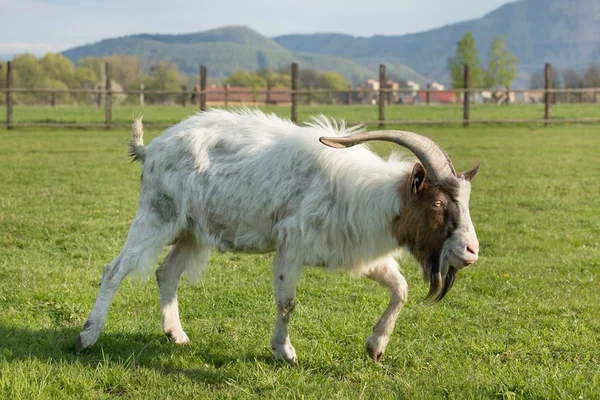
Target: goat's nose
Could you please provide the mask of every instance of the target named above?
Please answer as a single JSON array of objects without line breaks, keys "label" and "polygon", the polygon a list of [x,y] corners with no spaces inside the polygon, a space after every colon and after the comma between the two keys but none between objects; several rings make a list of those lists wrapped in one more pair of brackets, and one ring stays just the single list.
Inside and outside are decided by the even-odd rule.
[{"label": "goat's nose", "polygon": [[467,251],[468,252],[476,256],[478,255],[479,251],[479,243],[475,242],[468,244],[466,249]]}]

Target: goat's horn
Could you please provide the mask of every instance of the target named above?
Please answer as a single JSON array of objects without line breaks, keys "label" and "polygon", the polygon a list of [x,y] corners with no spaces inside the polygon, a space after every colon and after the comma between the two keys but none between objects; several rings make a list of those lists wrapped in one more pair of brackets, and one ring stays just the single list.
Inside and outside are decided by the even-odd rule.
[{"label": "goat's horn", "polygon": [[343,137],[320,137],[320,142],[328,146],[336,148],[341,148],[350,147],[367,141],[378,140],[392,142],[407,148],[412,151],[423,165],[429,177],[432,181],[439,182],[451,176],[456,176],[456,172],[448,155],[440,146],[428,138],[412,132],[392,130],[383,130],[379,131],[365,132]]}]

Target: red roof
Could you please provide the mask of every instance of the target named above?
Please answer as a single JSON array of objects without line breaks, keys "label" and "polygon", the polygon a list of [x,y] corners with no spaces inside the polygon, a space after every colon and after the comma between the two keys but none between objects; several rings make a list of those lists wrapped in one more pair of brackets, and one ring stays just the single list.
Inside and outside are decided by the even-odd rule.
[{"label": "red roof", "polygon": [[[291,102],[291,97],[290,90],[286,88],[274,88],[270,90],[269,96],[267,96],[267,89],[262,89],[254,90],[253,88],[243,87],[235,87],[233,86],[228,88],[228,101],[234,103],[246,103],[259,102],[263,103],[268,101],[276,103],[287,103]],[[207,93],[207,102],[225,102],[225,87],[208,87],[206,91]],[[195,89],[199,90],[198,84]]]},{"label": "red roof", "polygon": [[[461,102],[457,97],[455,92],[449,91],[434,91],[430,93],[430,103],[453,104]],[[426,99],[427,93],[423,91],[419,91],[418,96],[421,103],[425,103]]]}]

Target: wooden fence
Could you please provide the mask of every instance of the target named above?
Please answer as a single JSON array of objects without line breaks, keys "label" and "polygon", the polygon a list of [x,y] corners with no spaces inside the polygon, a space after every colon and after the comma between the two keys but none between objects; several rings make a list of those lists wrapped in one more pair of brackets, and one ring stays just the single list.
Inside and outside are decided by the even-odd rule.
[{"label": "wooden fence", "polygon": [[[24,127],[104,127],[108,129],[125,126],[129,124],[117,124],[112,122],[113,96],[117,94],[127,94],[139,95],[140,106],[144,106],[144,95],[176,95],[182,97],[182,106],[186,106],[188,98],[193,94],[200,110],[207,110],[207,68],[203,64],[200,68],[199,85],[191,92],[184,85],[180,91],[145,90],[142,84],[139,90],[126,90],[115,92],[111,86],[111,65],[105,62],[105,83],[102,89],[12,88],[12,66],[10,60],[7,64],[5,87],[0,89],[6,95],[6,128]],[[471,88],[470,69],[466,64],[464,68],[464,88],[444,90],[462,98],[463,112],[463,119],[423,120],[388,120],[385,116],[391,94],[417,92],[412,88],[388,88],[385,65],[380,65],[379,74],[379,89],[350,88],[343,92],[326,89],[298,89],[298,64],[294,62],[291,66],[291,90],[289,91],[291,107],[291,120],[298,124],[298,108],[302,98],[309,104],[314,94],[338,94],[343,93],[347,96],[346,104],[352,104],[354,95],[360,96],[371,95],[378,99],[378,116],[377,120],[349,121],[349,123],[376,125],[381,128],[390,125],[401,124],[405,125],[422,124],[461,124],[466,127],[472,124],[502,124],[539,123],[547,126],[553,123],[600,122],[600,118],[551,119],[551,105],[553,101],[553,95],[561,93],[592,94],[595,101],[600,88],[580,88],[558,89],[551,87],[552,71],[550,63],[545,65],[545,88],[532,91],[543,92],[544,102],[544,114],[538,119],[472,119],[470,114],[473,93],[488,91],[490,89]],[[105,116],[104,122],[92,123],[84,123],[14,122],[13,116],[14,102],[12,97],[13,93],[51,93],[51,106],[56,106],[56,95],[64,93],[94,95],[97,99],[97,106],[100,108],[104,97]],[[225,106],[228,106],[228,97],[235,92],[226,86],[220,90],[211,90],[211,93],[223,93]],[[425,104],[429,105],[431,101],[431,94],[440,92],[427,85],[427,89],[417,91],[425,94]],[[254,93],[264,95],[267,103],[270,96],[270,89],[256,91]],[[506,88],[506,93],[529,93],[533,90],[517,90]],[[148,124],[148,126],[161,127],[172,125],[165,123],[163,124]]]}]

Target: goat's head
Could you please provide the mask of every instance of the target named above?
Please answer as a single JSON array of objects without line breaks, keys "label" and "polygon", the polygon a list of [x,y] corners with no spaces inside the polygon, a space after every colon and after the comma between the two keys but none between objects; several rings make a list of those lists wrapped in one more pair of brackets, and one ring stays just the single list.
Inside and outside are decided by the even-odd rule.
[{"label": "goat's head", "polygon": [[416,155],[420,162],[415,164],[411,173],[401,184],[402,213],[394,221],[393,229],[400,245],[406,245],[418,261],[423,275],[430,285],[429,292],[426,298],[434,302],[441,300],[453,285],[457,271],[476,262],[478,258],[479,244],[469,213],[469,202],[472,180],[478,172],[479,163],[466,172],[457,174],[447,153],[431,140],[411,132],[397,131],[375,131],[343,137],[320,138],[321,142],[331,147],[341,148],[353,146],[369,140],[381,140],[393,142],[409,149]]}]

